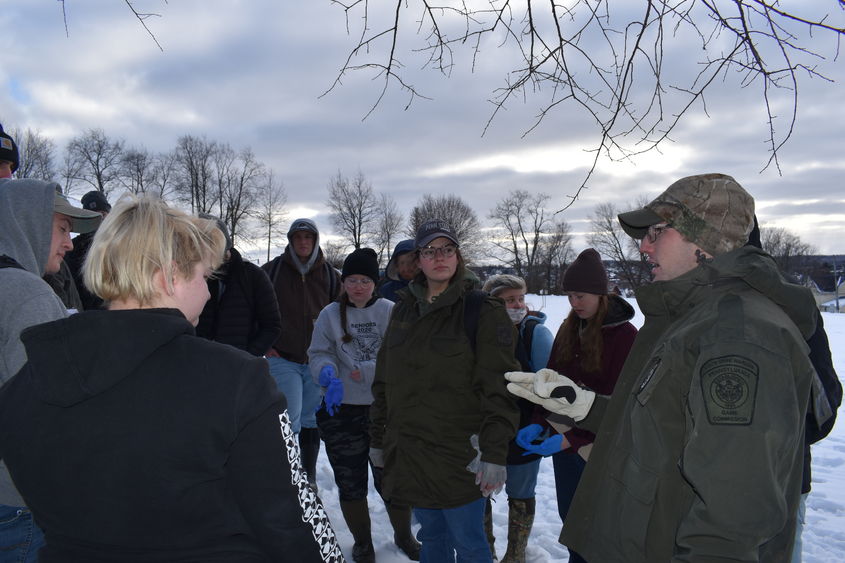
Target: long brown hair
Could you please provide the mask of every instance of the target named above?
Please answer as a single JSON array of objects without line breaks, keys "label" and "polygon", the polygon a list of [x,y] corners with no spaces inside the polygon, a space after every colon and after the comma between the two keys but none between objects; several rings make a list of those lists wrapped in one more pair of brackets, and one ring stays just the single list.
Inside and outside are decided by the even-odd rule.
[{"label": "long brown hair", "polygon": [[590,373],[597,372],[601,369],[603,349],[602,327],[607,313],[609,301],[607,295],[600,295],[596,314],[586,321],[586,326],[581,330],[582,321],[572,309],[559,330],[563,337],[557,360],[560,365],[565,365],[575,359],[575,350],[580,342],[581,360],[581,366],[584,371]]}]

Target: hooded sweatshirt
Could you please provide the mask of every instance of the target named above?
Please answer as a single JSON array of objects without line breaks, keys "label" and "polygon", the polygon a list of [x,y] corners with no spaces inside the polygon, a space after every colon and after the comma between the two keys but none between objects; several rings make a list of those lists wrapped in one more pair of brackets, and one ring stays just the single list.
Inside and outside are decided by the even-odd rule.
[{"label": "hooded sweatshirt", "polygon": [[[315,322],[321,310],[337,297],[340,285],[339,276],[336,270],[326,263],[319,246],[320,240],[316,224],[308,219],[297,219],[293,223],[288,233],[289,244],[282,255],[263,265],[262,269],[268,274],[275,290],[282,321],[282,330],[273,347],[283,359],[297,363],[304,364],[308,363],[307,351],[309,347]],[[311,255],[304,263],[297,257],[290,242],[293,234],[298,231],[309,231],[315,235],[314,245]]]},{"label": "hooded sweatshirt", "polygon": [[22,371],[0,390],[0,456],[7,460],[16,482],[45,534],[47,546],[40,554],[44,561],[185,562],[237,562],[286,561],[291,552],[302,562],[340,560],[340,551],[319,499],[311,491],[301,468],[283,397],[269,375],[267,361],[234,348],[199,338],[183,315],[175,308],[86,312],[29,329],[22,335],[30,358]]},{"label": "hooded sweatshirt", "polygon": [[[65,317],[67,313],[61,301],[42,277],[47,264],[51,244],[53,210],[56,184],[32,179],[0,179],[0,254],[11,258],[21,267],[8,267],[0,269],[0,385],[4,384],[19,371],[26,361],[26,354],[20,338],[21,332],[28,327],[45,322]],[[14,488],[4,463],[0,462],[0,505],[24,506],[23,500]]]}]

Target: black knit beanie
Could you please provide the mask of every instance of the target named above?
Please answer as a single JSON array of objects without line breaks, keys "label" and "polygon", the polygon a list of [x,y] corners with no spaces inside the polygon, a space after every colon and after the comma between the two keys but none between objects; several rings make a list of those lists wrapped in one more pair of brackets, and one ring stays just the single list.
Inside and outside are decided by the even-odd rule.
[{"label": "black knit beanie", "polygon": [[566,270],[563,277],[563,289],[567,292],[580,292],[606,296],[608,292],[608,277],[598,252],[594,249],[588,248],[582,252]]},{"label": "black knit beanie", "polygon": [[370,248],[359,248],[350,253],[344,261],[342,269],[341,281],[348,276],[353,275],[363,275],[370,278],[377,284],[379,277],[379,273],[378,258],[376,252]]}]

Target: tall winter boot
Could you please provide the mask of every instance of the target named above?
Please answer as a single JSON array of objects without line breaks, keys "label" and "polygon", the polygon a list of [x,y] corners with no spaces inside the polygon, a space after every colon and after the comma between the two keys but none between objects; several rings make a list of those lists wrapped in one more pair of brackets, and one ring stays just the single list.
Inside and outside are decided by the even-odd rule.
[{"label": "tall winter boot", "polygon": [[320,437],[318,428],[311,428],[301,427],[299,435],[299,443],[303,468],[306,472],[309,484],[316,494],[318,491],[316,478],[317,474],[317,464],[320,448]]},{"label": "tall winter boot", "polygon": [[492,507],[492,500],[487,496],[486,503],[484,521],[484,527],[493,561],[495,563],[499,561],[496,554],[495,545],[495,538],[493,530]]},{"label": "tall winter boot", "polygon": [[375,563],[375,558],[374,547],[372,543],[371,530],[371,522],[366,498],[358,500],[350,501],[340,501],[340,505],[342,513],[348,527],[354,538],[354,542],[352,554],[352,558],[355,563]]},{"label": "tall winter boot", "polygon": [[535,498],[525,499],[516,499],[508,498],[509,509],[508,528],[508,544],[506,553],[501,563],[525,563],[525,552],[530,533],[533,525],[535,510]]},{"label": "tall winter boot", "polygon": [[397,546],[407,557],[413,561],[419,561],[421,545],[415,538],[411,530],[411,508],[407,506],[390,503],[386,503],[387,512],[394,531],[394,541]]}]

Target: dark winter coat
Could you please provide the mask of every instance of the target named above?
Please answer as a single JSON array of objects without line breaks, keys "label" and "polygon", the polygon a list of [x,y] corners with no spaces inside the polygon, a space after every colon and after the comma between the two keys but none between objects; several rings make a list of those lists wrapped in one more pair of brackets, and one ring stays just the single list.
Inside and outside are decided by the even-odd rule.
[{"label": "dark winter coat", "polygon": [[401,241],[397,244],[385,269],[384,279],[380,284],[378,288],[378,294],[383,297],[393,302],[397,302],[399,298],[398,292],[408,286],[410,280],[405,280],[399,275],[397,263],[398,259],[403,255],[416,251],[416,247],[412,239]]},{"label": "dark winter coat", "polygon": [[757,249],[743,248],[715,257],[675,280],[656,282],[637,290],[637,300],[645,318],[610,401],[598,397],[587,417],[578,425],[599,432],[564,526],[562,542],[591,562],[788,562],[791,558],[801,483],[805,416],[813,374],[805,340],[815,329],[814,299],[808,289],[785,283],[772,259]]},{"label": "dark winter coat", "polygon": [[29,329],[22,335],[30,361],[0,392],[0,453],[45,535],[48,546],[41,552],[41,561],[164,562],[326,561],[341,554],[325,515],[298,462],[295,443],[282,396],[269,376],[267,362],[241,351],[196,337],[193,328],[179,311],[171,309],[86,312]]},{"label": "dark winter coat", "polygon": [[477,455],[470,442],[471,435],[478,434],[483,461],[505,466],[508,446],[517,431],[518,411],[513,398],[507,391],[503,373],[520,368],[514,357],[515,329],[500,300],[489,296],[484,299],[480,313],[474,353],[464,326],[464,297],[474,284],[471,279],[454,282],[429,305],[425,299],[425,287],[415,282],[401,291],[377,359],[371,411],[371,447],[383,449],[385,461],[383,487],[384,496],[399,503],[425,508],[454,508],[479,499],[481,494],[474,475],[465,468]]},{"label": "dark winter coat", "polygon": [[[598,372],[586,372],[581,365],[582,359],[580,342],[575,348],[573,360],[565,364],[560,359],[563,343],[563,335],[560,329],[553,345],[548,367],[568,377],[577,383],[605,396],[610,396],[613,392],[626,359],[630,351],[638,330],[628,321],[634,317],[634,309],[628,302],[616,295],[609,295],[608,310],[602,326],[602,350],[601,367]],[[595,434],[583,428],[574,428],[564,434],[571,445],[565,452],[576,454],[580,448],[594,442]]]},{"label": "dark winter coat", "polygon": [[263,356],[271,347],[281,332],[281,320],[275,293],[267,275],[256,265],[244,260],[236,249],[232,248],[230,258],[208,282],[210,297],[201,314],[196,330],[197,335],[217,342],[231,345],[257,356]]},{"label": "dark winter coat", "polygon": [[88,310],[105,309],[105,302],[99,297],[90,292],[84,284],[82,268],[86,257],[94,238],[95,232],[91,232],[78,235],[73,239],[73,249],[65,254],[65,261],[72,275],[83,306],[83,310]]},{"label": "dark winter coat", "polygon": [[321,250],[315,245],[315,256],[311,266],[304,275],[293,261],[297,259],[289,245],[283,254],[264,264],[262,268],[269,276],[275,291],[282,320],[282,330],[273,347],[283,359],[302,364],[308,363],[307,354],[316,320],[321,310],[337,298],[340,287],[339,275],[336,270],[326,263]]}]

